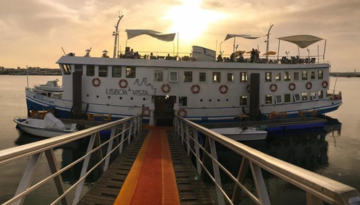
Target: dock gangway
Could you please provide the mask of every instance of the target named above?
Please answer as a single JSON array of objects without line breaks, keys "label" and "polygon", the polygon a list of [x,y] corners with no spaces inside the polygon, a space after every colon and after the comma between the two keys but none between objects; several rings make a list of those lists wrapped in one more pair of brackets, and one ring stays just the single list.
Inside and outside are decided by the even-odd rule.
[{"label": "dock gangway", "polygon": [[[359,205],[360,197],[358,190],[341,183],[272,157],[212,131],[193,122],[176,115],[174,119],[174,129],[167,132],[179,142],[179,149],[185,150],[188,157],[195,159],[195,169],[200,176],[206,174],[215,185],[216,199],[216,204],[241,204],[239,197],[242,191],[256,204],[263,205],[271,204],[269,192],[264,180],[263,173],[265,171],[297,187],[306,193],[306,201],[308,205],[328,204],[349,205]],[[68,194],[75,191],[71,204],[78,204],[82,197],[85,179],[94,169],[102,169],[104,177],[110,165],[110,156],[115,152],[121,155],[127,147],[123,148],[123,144],[129,144],[136,139],[144,131],[141,120],[141,116],[137,115],[77,132],[0,151],[0,166],[6,163],[14,162],[22,158],[28,158],[28,163],[14,196],[3,204],[23,204],[26,196],[52,179],[55,183],[54,189],[60,195],[50,204],[70,204]],[[60,170],[54,153],[54,149],[61,146],[81,139],[87,139],[87,150],[85,154]],[[217,151],[218,144],[243,157],[238,172],[235,176],[218,161]],[[82,162],[80,177],[69,188],[65,190],[61,174],[72,167]],[[45,155],[52,174],[32,185],[32,181],[38,164],[43,155]],[[255,194],[244,185],[247,172],[250,171],[256,188]],[[235,183],[231,194],[223,185],[221,180],[224,173]],[[112,130],[109,140],[100,140],[100,134],[101,130]],[[99,159],[94,166],[89,167],[89,162],[92,154],[97,154]],[[204,160],[206,156],[211,162],[211,167],[205,165]],[[106,155],[101,151],[106,149]]]}]

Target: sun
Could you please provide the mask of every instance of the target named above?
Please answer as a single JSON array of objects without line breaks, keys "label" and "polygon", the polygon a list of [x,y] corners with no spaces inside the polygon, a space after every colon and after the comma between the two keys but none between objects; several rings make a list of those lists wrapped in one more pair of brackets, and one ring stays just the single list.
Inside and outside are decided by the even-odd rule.
[{"label": "sun", "polygon": [[183,0],[183,4],[170,8],[165,17],[165,19],[172,21],[172,26],[169,28],[170,32],[179,32],[180,39],[183,41],[188,42],[201,36],[208,27],[209,24],[218,21],[222,20],[227,16],[221,13],[203,9],[201,7],[201,0]]}]

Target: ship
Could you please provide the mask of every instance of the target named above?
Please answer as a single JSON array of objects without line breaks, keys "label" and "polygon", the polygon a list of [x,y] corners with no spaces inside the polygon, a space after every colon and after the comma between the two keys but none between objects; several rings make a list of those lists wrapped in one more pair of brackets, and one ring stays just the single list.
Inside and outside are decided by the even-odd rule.
[{"label": "ship", "polygon": [[[283,118],[298,117],[304,113],[308,112],[314,115],[321,115],[338,109],[342,104],[341,91],[329,90],[329,76],[330,64],[324,60],[325,51],[323,56],[290,57],[277,55],[270,58],[271,52],[267,45],[266,58],[252,53],[251,57],[246,58],[244,51],[235,51],[235,38],[254,39],[259,38],[249,35],[227,34],[225,40],[234,38],[234,49],[230,58],[219,55],[213,50],[202,46],[193,46],[191,56],[169,55],[162,56],[152,53],[138,53],[127,47],[124,55],[118,51],[117,42],[119,34],[118,25],[123,16],[120,16],[116,27],[113,59],[109,57],[106,49],[100,57],[90,57],[90,48],[84,56],[77,56],[73,53],[66,54],[57,61],[62,75],[62,92],[53,92],[45,93],[35,88],[26,88],[27,110],[44,110],[51,109],[57,118],[85,118],[91,116],[111,116],[111,120],[142,114],[144,123],[155,124],[159,121],[172,121],[175,114],[190,120],[198,122],[222,122],[238,120],[239,116],[247,116],[252,119],[265,119],[272,118],[275,112]],[[132,39],[142,35],[147,35],[162,41],[174,41],[176,33],[163,33],[151,30],[126,30],[128,39]],[[324,39],[310,35],[296,35],[278,38],[280,50],[280,40],[295,44],[301,48],[306,48],[312,44]],[[269,43],[270,28],[266,38]]]}]

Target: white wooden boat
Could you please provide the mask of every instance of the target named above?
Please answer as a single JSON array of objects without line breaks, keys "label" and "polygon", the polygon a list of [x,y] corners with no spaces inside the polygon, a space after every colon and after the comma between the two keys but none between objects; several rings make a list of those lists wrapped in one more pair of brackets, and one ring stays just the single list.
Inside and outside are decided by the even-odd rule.
[{"label": "white wooden boat", "polygon": [[25,119],[17,118],[19,119],[14,119],[14,121],[18,126],[23,131],[36,136],[48,138],[54,137],[70,133],[77,131],[77,124],[66,124],[62,123],[59,119],[55,118],[51,113],[46,114],[46,115],[44,119],[35,119],[29,118]]},{"label": "white wooden boat", "polygon": [[249,127],[245,129],[244,129],[237,127],[232,127],[228,128],[222,128],[210,129],[213,131],[228,137],[236,141],[247,141],[258,140],[262,140],[266,139],[267,133],[267,131],[262,131],[255,127]]},{"label": "white wooden boat", "polygon": [[50,92],[62,92],[63,90],[63,88],[59,86],[57,82],[59,81],[57,80],[52,80],[54,81],[49,81],[45,84],[37,85],[33,86],[37,89]]}]

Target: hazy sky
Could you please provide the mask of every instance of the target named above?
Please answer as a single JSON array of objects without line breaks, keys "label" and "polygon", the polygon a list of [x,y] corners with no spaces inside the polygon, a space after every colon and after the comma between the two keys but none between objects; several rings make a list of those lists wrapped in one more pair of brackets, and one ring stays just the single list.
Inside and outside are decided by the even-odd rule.
[{"label": "hazy sky", "polygon": [[[356,60],[360,53],[360,0],[319,0],[315,1],[305,0],[292,1],[288,0],[155,0],[148,1],[144,0],[86,0],[79,1],[69,0],[0,0],[0,66],[11,67],[39,66],[44,67],[58,67],[55,63],[63,54],[61,47],[67,52],[73,52],[77,55],[83,56],[86,49],[92,47],[91,56],[100,56],[103,50],[107,49],[112,57],[114,39],[112,35],[117,18],[116,14],[119,9],[125,15],[120,24],[120,45],[123,50],[126,43],[126,37],[125,29],[150,29],[163,32],[180,32],[180,44],[179,51],[186,54],[191,53],[191,45],[196,45],[219,50],[219,45],[228,33],[249,34],[256,36],[262,36],[267,33],[270,23],[274,24],[271,34],[270,43],[270,50],[278,51],[278,37],[300,34],[311,34],[327,40],[326,59],[331,62],[333,71],[352,71],[358,67]],[[127,42],[135,51],[146,51],[172,53],[174,49],[174,43],[161,42],[148,36],[141,36]],[[237,38],[238,49],[247,51],[259,47],[262,53],[266,52],[265,37],[255,40],[248,40]],[[297,46],[282,41],[280,49],[280,55],[285,55],[285,51],[290,51],[289,57],[298,55]],[[311,55],[318,55],[318,45],[321,56],[324,51],[324,40],[309,47]],[[226,53],[232,53],[233,40],[229,40],[222,43],[222,50]],[[301,55],[308,55],[307,49],[300,49]]]}]

